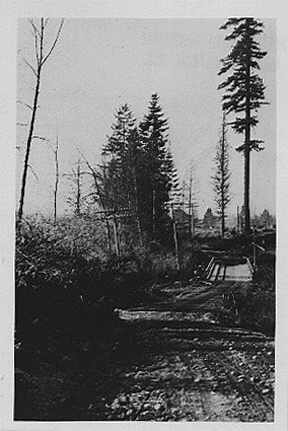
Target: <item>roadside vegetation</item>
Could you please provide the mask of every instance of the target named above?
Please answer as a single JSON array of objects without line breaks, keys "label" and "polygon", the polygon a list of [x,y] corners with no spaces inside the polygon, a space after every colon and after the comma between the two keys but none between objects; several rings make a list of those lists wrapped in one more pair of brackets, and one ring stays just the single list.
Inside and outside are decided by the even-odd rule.
[{"label": "roadside vegetation", "polygon": [[[154,345],[153,339],[143,335],[143,327],[119,319],[117,309],[152,305],[166,299],[160,289],[166,286],[187,287],[197,281],[201,283],[203,269],[209,261],[207,250],[225,250],[229,256],[241,256],[245,250],[249,254],[248,240],[243,237],[221,239],[216,237],[207,239],[197,236],[192,243],[183,237],[181,243],[181,274],[177,269],[177,262],[172,244],[164,246],[154,241],[141,247],[125,247],[124,240],[121,244],[121,256],[108,252],[105,246],[105,230],[102,223],[97,224],[96,220],[74,217],[64,217],[56,222],[39,216],[28,218],[22,221],[16,245],[15,336],[16,397],[15,414],[18,419],[39,419],[52,416],[55,420],[74,417],[71,411],[71,405],[78,405],[78,390],[86,400],[92,397],[87,390],[90,380],[109,385],[109,376],[112,371],[117,373],[141,356],[141,348]],[[255,281],[247,291],[233,291],[234,302],[225,304],[218,314],[219,321],[225,326],[237,326],[262,332],[273,336],[275,321],[275,300],[274,263],[273,255],[258,257],[258,270],[255,275]],[[47,404],[42,406],[39,400],[47,399]],[[75,420],[81,414],[75,410]]]},{"label": "roadside vegetation", "polygon": [[[196,236],[193,242],[181,239],[181,271],[177,271],[177,265],[172,238],[170,244],[164,246],[154,241],[142,246],[127,246],[121,242],[121,256],[110,253],[105,248],[105,231],[103,223],[89,218],[67,217],[58,220],[56,226],[53,221],[40,216],[25,219],[19,227],[22,233],[17,235],[15,276],[16,286],[15,294],[16,304],[15,340],[18,354],[28,344],[35,347],[49,336],[77,337],[84,340],[90,335],[94,337],[98,327],[103,332],[111,330],[111,325],[118,324],[115,309],[151,304],[160,299],[158,295],[159,286],[179,282],[188,285],[191,280],[203,278],[203,270],[209,261],[209,252],[215,250],[223,250],[229,257],[245,255],[252,257],[251,240],[241,236],[224,240],[219,237],[204,239]],[[251,288],[245,292],[239,291],[233,293],[239,315],[235,318],[229,314],[229,304],[222,316],[224,320],[227,314],[232,323],[273,333],[275,317],[275,257],[273,253],[260,255],[257,259],[258,267]]]},{"label": "roadside vegetation", "polygon": [[[124,243],[120,243],[121,255],[110,253],[105,248],[105,237],[103,223],[90,219],[74,217],[64,217],[55,222],[40,216],[23,219],[18,232],[16,244],[15,278],[16,284],[15,296],[16,306],[15,322],[16,366],[18,357],[27,344],[33,349],[42,343],[43,353],[47,352],[46,337],[70,337],[71,343],[75,337],[81,342],[90,336],[95,337],[98,328],[102,333],[112,330],[110,326],[118,322],[114,309],[134,306],[155,301],[155,286],[160,283],[178,279],[175,256],[171,248],[163,246],[155,241],[142,247],[124,247]],[[190,278],[194,271],[193,260],[186,257],[183,269],[183,277]]]}]

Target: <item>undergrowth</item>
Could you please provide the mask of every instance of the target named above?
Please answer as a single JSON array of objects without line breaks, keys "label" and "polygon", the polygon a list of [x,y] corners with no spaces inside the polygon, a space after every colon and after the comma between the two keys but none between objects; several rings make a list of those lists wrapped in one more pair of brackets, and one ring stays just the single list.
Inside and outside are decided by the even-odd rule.
[{"label": "undergrowth", "polygon": [[[50,341],[55,344],[55,337],[62,341],[57,344],[71,351],[75,350],[75,339],[79,345],[104,334],[111,334],[120,324],[114,309],[135,306],[142,303],[149,303],[158,298],[153,286],[164,281],[178,279],[179,274],[176,268],[176,259],[172,250],[156,242],[148,243],[141,247],[137,244],[126,244],[122,237],[120,245],[121,255],[117,256],[114,249],[108,249],[104,222],[76,217],[63,217],[55,224],[50,220],[40,216],[23,219],[21,226],[17,224],[15,267],[15,329],[16,359],[21,357],[22,350],[37,349],[46,355]],[[182,277],[192,277],[198,260],[190,254],[183,261]]]}]

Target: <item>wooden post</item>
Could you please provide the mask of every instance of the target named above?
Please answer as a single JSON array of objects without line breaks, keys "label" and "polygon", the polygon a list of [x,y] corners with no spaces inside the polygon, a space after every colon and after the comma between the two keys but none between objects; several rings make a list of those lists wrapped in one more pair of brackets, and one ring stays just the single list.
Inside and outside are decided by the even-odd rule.
[{"label": "wooden post", "polygon": [[116,216],[115,213],[112,217],[113,226],[114,236],[115,248],[116,254],[119,258],[120,254],[119,239],[119,238],[117,222]]},{"label": "wooden post", "polygon": [[111,238],[109,222],[109,216],[108,218],[104,212],[104,220],[106,229],[106,233],[108,248],[110,254],[111,252]]},{"label": "wooden post", "polygon": [[253,228],[253,261],[254,273],[256,270],[256,246],[255,239],[256,241],[255,229],[255,225]]},{"label": "wooden post", "polygon": [[184,180],[183,179],[182,186],[182,209],[184,213],[185,210],[185,193],[186,185]]},{"label": "wooden post", "polygon": [[241,232],[240,231],[240,227],[239,212],[239,207],[237,204],[237,211],[236,209],[237,213],[237,233]]},{"label": "wooden post", "polygon": [[193,203],[192,206],[191,216],[192,230],[192,238],[194,237],[195,231],[195,225],[194,212]]}]

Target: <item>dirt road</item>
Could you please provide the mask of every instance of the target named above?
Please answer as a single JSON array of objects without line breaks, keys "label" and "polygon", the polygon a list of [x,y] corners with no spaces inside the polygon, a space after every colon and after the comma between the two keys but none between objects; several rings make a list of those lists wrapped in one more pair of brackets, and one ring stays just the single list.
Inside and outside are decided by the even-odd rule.
[{"label": "dirt road", "polygon": [[90,404],[91,416],[100,410],[102,419],[113,420],[192,421],[263,421],[272,422],[274,414],[274,340],[261,333],[234,327],[223,327],[217,320],[227,289],[249,289],[249,281],[238,280],[238,273],[234,271],[237,277],[227,282],[208,284],[204,283],[183,288],[177,284],[166,289],[167,299],[151,307],[120,311],[120,317],[134,325],[138,325],[137,338],[134,342],[134,348],[138,353],[132,366],[118,375],[113,381],[114,393],[95,409]]},{"label": "dirt road", "polygon": [[[32,394],[27,409],[17,417],[37,420],[138,421],[217,421],[272,422],[274,414],[274,340],[261,333],[234,327],[225,327],[216,319],[223,300],[223,286],[206,284],[183,288],[177,284],[166,289],[167,299],[152,306],[130,310],[119,310],[119,317],[123,321],[122,336],[116,337],[105,355],[102,352],[97,360],[97,344],[94,351],[87,351],[88,361],[80,363],[76,354],[71,365],[66,365],[65,370],[51,373],[45,364],[40,367],[40,371],[24,378],[28,378]],[[28,410],[34,402],[34,410]],[[243,288],[242,283],[237,287]]]},{"label": "dirt road", "polygon": [[140,317],[143,328],[139,332],[135,348],[139,353],[131,367],[114,376],[109,396],[107,398],[108,388],[103,387],[102,393],[89,406],[89,416],[95,420],[198,421],[273,421],[274,398],[274,353],[273,342],[261,334],[240,329],[220,328],[208,321],[212,316],[201,319],[191,313],[158,313],[154,311],[154,324],[151,326],[151,312],[146,312],[123,313],[126,319],[134,319],[135,323]]}]

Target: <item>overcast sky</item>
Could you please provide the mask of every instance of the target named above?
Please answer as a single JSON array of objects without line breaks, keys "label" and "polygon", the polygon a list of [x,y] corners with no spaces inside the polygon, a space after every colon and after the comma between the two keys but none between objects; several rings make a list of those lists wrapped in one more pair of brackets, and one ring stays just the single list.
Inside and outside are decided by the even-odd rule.
[{"label": "overcast sky", "polygon": [[[76,146],[93,162],[99,162],[102,147],[110,130],[115,111],[124,103],[128,103],[137,119],[141,120],[146,111],[152,92],[158,92],[164,113],[169,119],[171,145],[180,177],[192,160],[197,184],[197,195],[201,215],[209,206],[214,208],[211,178],[213,171],[213,158],[221,124],[221,92],[217,90],[220,59],[227,54],[230,44],[224,41],[225,32],[218,30],[224,19],[67,19],[59,43],[46,64],[43,73],[35,134],[44,136],[54,142],[58,133],[60,146],[59,155],[61,173],[68,172],[78,158]],[[251,203],[251,214],[267,209],[275,213],[276,127],[276,114],[275,25],[273,20],[264,20],[265,30],[260,39],[262,47],[269,52],[261,62],[261,74],[267,87],[266,94],[269,105],[262,107],[259,113],[260,122],[252,136],[265,140],[265,151],[252,154]],[[39,179],[29,173],[24,211],[29,212],[39,211],[51,214],[53,202],[52,192],[54,176],[53,153],[46,144],[34,141],[31,154],[31,164]],[[32,62],[33,57],[33,39],[28,21],[19,20],[18,35],[18,99],[31,105],[33,96],[34,77],[23,61],[23,57]],[[229,131],[228,136],[230,146],[232,179],[230,212],[235,214],[237,205],[243,205],[243,157],[234,150],[242,138]],[[21,149],[17,153],[17,191],[19,192],[25,141],[27,134],[25,127],[17,126],[17,143]],[[61,178],[59,198],[59,211],[64,212],[70,187],[66,178]],[[18,122],[29,121],[30,110],[18,104]],[[51,19],[48,36],[53,37],[56,21]]]}]

